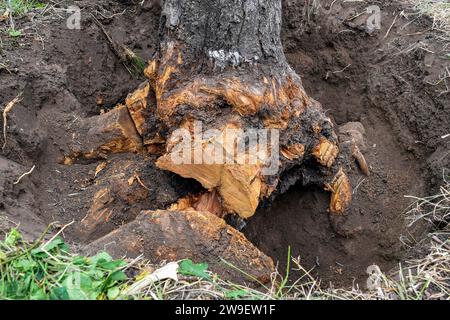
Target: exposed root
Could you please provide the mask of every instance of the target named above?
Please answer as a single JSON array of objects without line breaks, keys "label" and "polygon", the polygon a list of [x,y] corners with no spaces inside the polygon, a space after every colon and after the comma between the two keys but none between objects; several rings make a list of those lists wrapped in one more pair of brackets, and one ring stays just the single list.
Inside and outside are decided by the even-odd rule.
[{"label": "exposed root", "polygon": [[96,168],[95,171],[94,178],[97,177],[98,174],[106,168],[107,164],[107,162],[106,161],[102,161]]},{"label": "exposed root", "polygon": [[155,211],[143,211],[134,221],[124,225],[105,236],[89,244],[87,251],[97,252],[109,244],[113,244],[108,247],[112,256],[124,256],[135,257],[144,253],[148,259],[155,262],[170,261],[175,261],[188,258],[197,261],[207,262],[213,271],[232,279],[238,279],[242,276],[233,270],[224,269],[219,257],[235,265],[250,275],[259,282],[266,283],[270,281],[270,276],[275,268],[272,260],[253,245],[239,232],[230,226],[222,219],[208,212],[190,211],[172,211],[159,210]]},{"label": "exposed root", "polygon": [[144,184],[139,176],[139,175],[136,174],[133,178],[136,179],[136,180],[142,187],[148,191],[152,191]]},{"label": "exposed root", "polygon": [[21,99],[22,95],[22,92],[20,92],[15,98],[6,105],[3,111],[3,132],[4,142],[2,148],[3,153],[4,151],[6,146],[7,140],[7,115],[12,109],[15,105],[16,104],[23,100]]},{"label": "exposed root", "polygon": [[335,176],[331,183],[326,185],[325,190],[332,192],[330,204],[330,213],[339,215],[343,214],[350,203],[352,199],[352,188],[349,180],[342,167]]},{"label": "exposed root", "polygon": [[194,210],[198,211],[209,212],[221,218],[225,217],[224,216],[224,212],[221,201],[216,189],[215,189],[210,192],[206,192],[200,195],[191,195],[184,197],[180,199],[168,209],[174,211],[185,211]]},{"label": "exposed root", "polygon": [[[217,188],[218,192],[222,198],[225,211],[238,214],[244,218],[249,218],[254,214],[258,206],[260,199],[264,194],[264,184],[263,179],[260,175],[261,169],[266,160],[255,158],[254,164],[247,161],[237,162],[234,153],[236,144],[246,137],[238,137],[226,129],[235,128],[235,126],[228,124],[218,132],[219,134],[215,137],[196,140],[190,137],[193,141],[184,139],[181,141],[175,137],[168,138],[167,147],[167,153],[158,159],[156,163],[157,167],[166,170],[174,172],[183,177],[195,179],[201,183],[205,189],[211,190]],[[202,151],[201,158],[194,161],[176,161],[182,160],[186,152],[190,153],[192,149],[195,158],[196,151]],[[215,152],[231,155],[227,161],[215,162],[214,160],[216,156]],[[187,143],[193,148],[185,151],[183,147]]]},{"label": "exposed root", "polygon": [[312,153],[313,155],[321,165],[328,167],[331,167],[334,163],[339,152],[339,148],[333,143],[324,137],[321,137],[320,140],[319,144],[315,147]]},{"label": "exposed root", "polygon": [[127,106],[128,110],[138,132],[142,136],[144,136],[146,124],[149,120],[147,116],[150,113],[148,109],[149,109],[148,101],[150,90],[150,86],[148,82],[145,82],[140,85],[138,89],[128,95],[126,99],[125,104]]},{"label": "exposed root", "polygon": [[19,177],[13,184],[13,185],[17,185],[24,177],[30,174],[34,171],[35,167],[35,165],[33,165],[33,167],[27,172],[26,172]]},{"label": "exposed root", "polygon": [[356,144],[353,144],[352,149],[352,154],[356,161],[359,167],[363,173],[367,176],[371,175],[370,174],[370,171],[367,163],[364,156],[361,152],[359,148]]}]

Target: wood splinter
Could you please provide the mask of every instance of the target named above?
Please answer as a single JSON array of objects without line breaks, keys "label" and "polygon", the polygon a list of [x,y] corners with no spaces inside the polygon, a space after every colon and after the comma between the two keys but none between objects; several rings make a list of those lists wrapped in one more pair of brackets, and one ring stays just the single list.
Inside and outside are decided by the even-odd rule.
[{"label": "wood splinter", "polygon": [[142,149],[142,139],[138,132],[126,106],[118,105],[117,107],[106,113],[83,120],[77,127],[76,131],[72,135],[72,140],[69,146],[70,151],[65,157],[64,164],[69,165],[73,163],[76,159],[104,159],[108,153],[136,152]]}]

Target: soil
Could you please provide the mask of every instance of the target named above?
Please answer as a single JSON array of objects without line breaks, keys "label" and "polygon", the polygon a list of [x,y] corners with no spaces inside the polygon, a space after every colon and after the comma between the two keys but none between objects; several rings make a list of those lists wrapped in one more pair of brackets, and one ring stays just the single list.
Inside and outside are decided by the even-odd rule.
[{"label": "soil", "polygon": [[[443,169],[450,166],[450,139],[441,138],[450,132],[450,96],[442,78],[450,63],[447,57],[448,47],[430,27],[432,22],[425,17],[398,15],[412,12],[407,6],[389,1],[374,1],[381,9],[381,29],[370,33],[365,28],[368,15],[363,14],[350,21],[346,20],[365,10],[365,6],[357,2],[319,1],[321,8],[306,6],[304,1],[284,0],[283,42],[289,63],[301,75],[307,92],[322,104],[338,127],[352,121],[363,123],[365,133],[361,148],[370,167],[370,177],[363,176],[356,164],[348,170],[354,190],[352,207],[344,216],[331,218],[327,210],[330,195],[321,190],[305,190],[296,185],[270,203],[264,204],[242,231],[259,248],[284,267],[289,245],[293,256],[299,256],[305,267],[321,277],[322,281],[348,285],[354,282],[364,286],[366,267],[375,263],[387,272],[406,254],[406,245],[411,245],[425,230],[423,226],[408,229],[404,213],[411,201],[405,195],[427,195],[439,186]],[[141,210],[164,209],[184,195],[197,192],[200,188],[196,183],[156,169],[150,156],[138,154],[118,154],[107,158],[76,162],[70,167],[62,163],[70,143],[72,126],[79,120],[97,115],[124,101],[127,94],[137,88],[143,80],[129,73],[112,51],[104,35],[90,16],[95,14],[114,40],[127,46],[146,61],[152,56],[157,46],[160,8],[156,1],[99,1],[74,1],[82,10],[81,30],[69,30],[66,25],[67,12],[51,10],[40,16],[29,15],[16,21],[24,31],[20,38],[7,37],[6,24],[1,21],[0,74],[0,105],[4,106],[23,90],[23,100],[8,113],[6,146],[0,157],[0,229],[5,230],[17,222],[28,238],[37,237],[49,222],[58,221],[61,226],[75,220],[75,225],[65,231],[66,240],[76,245],[88,243],[105,235],[122,225],[135,219]],[[108,224],[80,239],[80,223],[94,205],[93,198],[104,188],[109,190],[108,200],[99,205],[114,211],[114,216]],[[129,178],[138,175],[140,182],[127,189]],[[16,185],[15,180],[33,166],[34,170]],[[74,2],[65,1],[58,6],[63,9]],[[102,162],[107,162],[102,171],[96,172]]]}]

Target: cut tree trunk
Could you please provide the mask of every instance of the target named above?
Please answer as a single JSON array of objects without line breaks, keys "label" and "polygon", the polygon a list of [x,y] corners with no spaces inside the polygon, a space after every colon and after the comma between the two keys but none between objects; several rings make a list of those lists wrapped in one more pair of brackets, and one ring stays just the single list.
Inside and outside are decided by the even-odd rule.
[{"label": "cut tree trunk", "polygon": [[[280,38],[281,24],[281,0],[165,0],[161,21],[159,50],[145,71],[156,100],[156,120],[158,124],[153,131],[153,139],[146,139],[148,144],[166,142],[164,154],[157,160],[157,167],[177,173],[183,177],[197,179],[208,191],[217,193],[223,206],[220,210],[214,205],[214,212],[235,213],[247,219],[254,214],[261,200],[268,197],[276,191],[281,192],[291,185],[300,181],[305,185],[311,184],[322,185],[332,192],[330,211],[337,214],[343,213],[351,198],[351,187],[345,174],[341,169],[343,160],[338,159],[339,151],[338,140],[331,121],[325,114],[320,104],[306,94],[299,77],[287,63]],[[262,129],[271,130],[271,137],[279,135],[279,141],[272,143],[266,152],[259,152],[255,161],[243,164],[236,159],[235,148],[245,136],[234,136],[229,134],[230,129],[240,129],[247,133],[250,129]],[[214,128],[215,134],[189,138],[191,156],[201,149],[200,159],[193,162],[177,162],[186,139],[180,139],[179,128],[191,133],[198,133],[199,121],[203,132]],[[267,148],[259,140],[257,146],[248,146],[247,157]],[[262,174],[275,156],[279,168],[269,175]],[[216,162],[217,150],[221,153],[230,156],[232,161]],[[280,156],[278,161],[278,146],[280,150]]]}]

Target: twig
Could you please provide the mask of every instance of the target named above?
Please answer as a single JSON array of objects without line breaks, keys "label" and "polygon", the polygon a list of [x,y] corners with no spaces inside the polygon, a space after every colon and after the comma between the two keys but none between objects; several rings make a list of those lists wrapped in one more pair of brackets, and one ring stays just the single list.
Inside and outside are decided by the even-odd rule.
[{"label": "twig", "polygon": [[15,104],[21,101],[22,92],[21,92],[11,101],[7,104],[3,112],[3,129],[4,143],[2,147],[2,148],[3,153],[6,146],[7,140],[7,132],[6,134],[7,128],[7,114],[11,111]]},{"label": "twig", "polygon": [[393,22],[387,32],[383,38],[383,40],[387,38],[396,22],[397,18],[398,18],[399,14],[397,14],[396,17],[395,17]]},{"label": "twig", "polygon": [[357,184],[357,185],[354,189],[352,193],[352,194],[356,195],[357,192],[359,188],[366,179],[367,178],[360,178],[360,179]]},{"label": "twig", "polygon": [[[125,46],[126,45],[121,45],[115,42],[107,32],[102,23],[92,14],[91,15],[94,21],[100,29],[106,38],[108,42],[111,49],[116,56],[122,63],[127,70],[132,76],[141,75],[145,68],[145,62],[130,49]],[[130,70],[129,66],[133,68],[135,72]]]},{"label": "twig", "polygon": [[33,165],[33,167],[27,172],[26,172],[19,177],[16,181],[16,182],[13,183],[13,185],[17,185],[24,177],[32,173],[35,168],[35,165]]},{"label": "twig", "polygon": [[42,249],[46,249],[44,248],[50,243],[60,234],[68,227],[74,223],[75,221],[76,220],[72,220],[71,222],[65,225],[51,238],[42,246]]},{"label": "twig", "polygon": [[120,59],[121,57],[121,56],[118,49],[117,50],[117,46],[113,40],[107,32],[102,23],[92,14],[91,15],[94,21],[101,30],[105,36],[114,52]]},{"label": "twig", "polygon": [[139,176],[139,175],[136,174],[135,177],[138,182],[142,187],[148,191],[151,191],[142,181]]},{"label": "twig", "polygon": [[450,250],[450,246],[444,242],[440,240],[440,239],[436,237],[438,236],[432,236],[431,239],[435,242],[443,247],[448,250]]},{"label": "twig", "polygon": [[333,72],[328,71],[325,77],[325,80],[327,80],[331,74],[335,74],[344,72],[347,69],[352,65],[350,64],[348,65],[342,69],[337,71],[333,71]]},{"label": "twig", "polygon": [[102,14],[102,13],[97,10],[96,9],[96,13],[97,13],[103,18],[109,20],[117,16],[122,15],[126,13],[127,9],[125,9],[121,12],[113,14],[110,16],[106,16]]},{"label": "twig", "polygon": [[13,31],[15,28],[15,26],[13,16],[13,11],[12,4],[11,0],[8,0],[9,17],[10,19],[10,27]]}]

